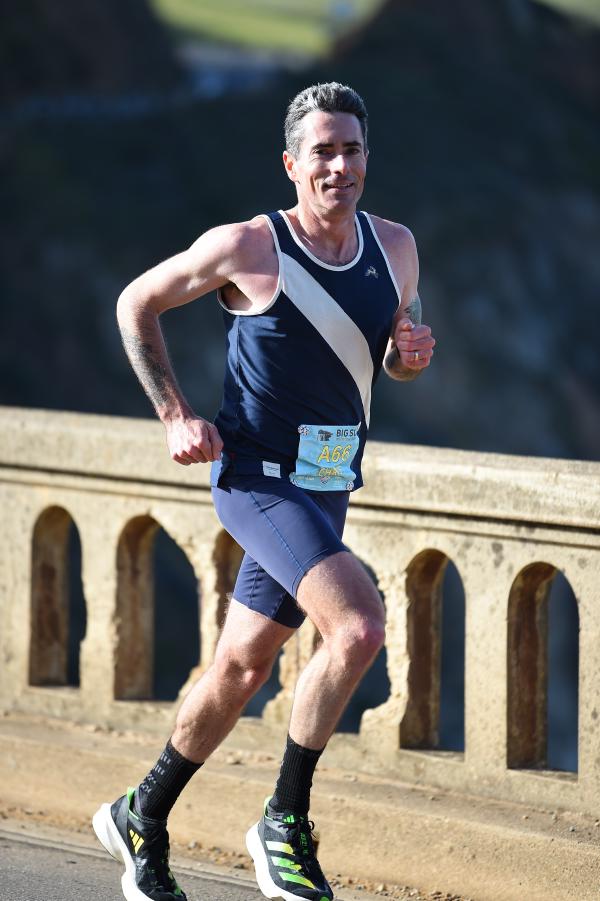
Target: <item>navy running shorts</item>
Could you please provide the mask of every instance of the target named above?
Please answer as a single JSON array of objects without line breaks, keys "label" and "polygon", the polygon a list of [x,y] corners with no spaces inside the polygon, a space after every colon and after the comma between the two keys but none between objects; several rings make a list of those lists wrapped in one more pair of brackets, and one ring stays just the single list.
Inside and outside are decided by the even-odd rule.
[{"label": "navy running shorts", "polygon": [[212,486],[212,496],[217,514],[225,529],[245,551],[232,596],[240,603],[288,627],[298,628],[306,617],[296,603],[298,586],[305,573],[319,561],[335,553],[349,549],[341,542],[349,499],[349,491],[312,491],[296,487],[289,480],[260,475],[231,475],[227,473],[220,476],[218,486]]}]

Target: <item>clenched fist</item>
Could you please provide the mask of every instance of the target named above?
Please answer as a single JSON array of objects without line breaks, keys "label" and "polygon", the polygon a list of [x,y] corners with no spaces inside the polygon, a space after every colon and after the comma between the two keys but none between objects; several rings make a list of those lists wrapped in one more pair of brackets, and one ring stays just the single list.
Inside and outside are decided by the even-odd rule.
[{"label": "clenched fist", "polygon": [[431,329],[425,325],[414,325],[410,319],[406,317],[399,320],[394,330],[393,340],[402,365],[405,369],[419,370],[423,369],[429,365],[433,352],[435,341],[431,334]]},{"label": "clenched fist", "polygon": [[204,463],[218,460],[223,448],[223,442],[215,425],[199,417],[176,419],[165,423],[167,434],[167,442],[171,458],[176,462],[186,466],[198,462]]}]

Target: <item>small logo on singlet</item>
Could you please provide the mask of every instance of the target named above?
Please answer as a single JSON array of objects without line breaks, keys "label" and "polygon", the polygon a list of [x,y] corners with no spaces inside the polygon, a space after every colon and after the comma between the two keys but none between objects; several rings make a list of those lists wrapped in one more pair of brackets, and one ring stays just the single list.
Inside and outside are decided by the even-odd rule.
[{"label": "small logo on singlet", "polygon": [[365,273],[365,277],[373,276],[378,279],[379,275],[374,266],[370,265],[367,269]]}]

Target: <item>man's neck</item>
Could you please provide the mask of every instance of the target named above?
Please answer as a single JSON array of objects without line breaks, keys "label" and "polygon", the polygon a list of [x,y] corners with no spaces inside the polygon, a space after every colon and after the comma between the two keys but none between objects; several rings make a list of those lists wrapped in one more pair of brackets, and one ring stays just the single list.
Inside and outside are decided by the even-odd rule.
[{"label": "man's neck", "polygon": [[288,216],[300,240],[319,258],[334,265],[342,265],[352,260],[356,254],[358,247],[355,223],[355,208],[338,215],[324,215],[320,212],[300,204],[288,211]]}]

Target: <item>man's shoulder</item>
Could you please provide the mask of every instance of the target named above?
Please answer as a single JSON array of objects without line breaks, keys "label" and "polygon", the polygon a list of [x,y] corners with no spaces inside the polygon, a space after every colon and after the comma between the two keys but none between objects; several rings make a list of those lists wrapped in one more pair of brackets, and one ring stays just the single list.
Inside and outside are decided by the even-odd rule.
[{"label": "man's shoulder", "polygon": [[224,224],[210,230],[214,237],[222,242],[224,247],[237,252],[253,251],[271,239],[269,226],[264,215],[260,214],[249,220]]},{"label": "man's shoulder", "polygon": [[191,248],[192,256],[197,253],[203,261],[208,256],[218,261],[218,268],[231,277],[231,273],[245,270],[249,267],[253,268],[274,253],[273,242],[268,223],[263,215],[259,215],[249,220],[219,225],[210,229],[202,234]]},{"label": "man's shoulder", "polygon": [[369,213],[369,216],[379,239],[385,247],[386,251],[394,249],[400,251],[410,252],[415,246],[415,240],[412,232],[408,227],[400,223]]},{"label": "man's shoulder", "polygon": [[413,234],[409,228],[402,224],[370,214],[374,229],[388,258],[402,291],[406,285],[414,285],[416,290],[419,266],[416,244]]}]

